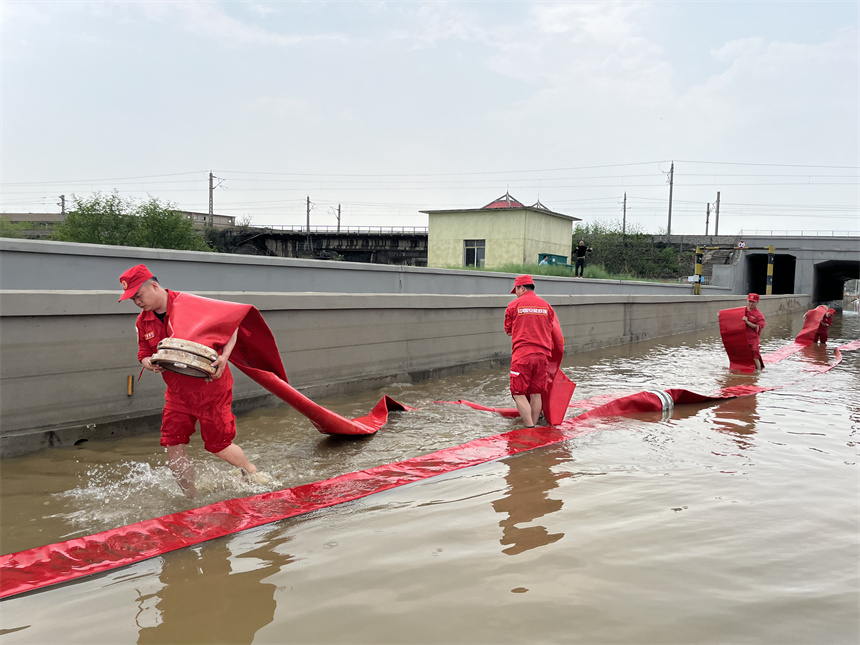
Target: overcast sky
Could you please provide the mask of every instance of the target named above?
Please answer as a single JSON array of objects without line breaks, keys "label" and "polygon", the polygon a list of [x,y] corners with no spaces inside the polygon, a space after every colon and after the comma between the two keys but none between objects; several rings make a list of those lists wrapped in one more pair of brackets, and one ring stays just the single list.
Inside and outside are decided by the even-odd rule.
[{"label": "overcast sky", "polygon": [[86,197],[115,189],[130,199],[153,196],[187,210],[208,212],[208,175],[216,175],[215,212],[251,219],[253,224],[298,225],[306,222],[306,197],[312,201],[311,225],[334,225],[337,205],[342,205],[342,226],[427,226],[422,210],[482,207],[507,191],[518,200],[582,218],[586,223],[621,221],[625,191],[629,224],[652,233],[667,229],[670,167],[674,160],[672,234],[705,233],[705,211],[720,191],[720,234],[757,230],[860,231],[860,53],[857,2],[358,2],[100,2],[3,0],[0,119],[0,212],[56,212],[59,195]]}]

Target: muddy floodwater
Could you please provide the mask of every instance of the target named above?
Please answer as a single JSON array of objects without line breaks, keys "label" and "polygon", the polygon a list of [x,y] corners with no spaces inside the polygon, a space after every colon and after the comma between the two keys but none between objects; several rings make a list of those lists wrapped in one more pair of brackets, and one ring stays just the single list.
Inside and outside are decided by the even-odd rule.
[{"label": "muddy floodwater", "polygon": [[[690,643],[857,644],[860,635],[860,352],[846,352],[842,363],[823,375],[804,369],[832,360],[834,347],[860,337],[860,319],[855,312],[837,313],[827,346],[812,346],[754,376],[731,373],[717,332],[692,334],[568,356],[563,369],[577,384],[574,400],[677,386],[702,393],[741,383],[780,388],[715,404],[681,405],[667,419],[655,414],[597,419],[576,439],[433,478],[170,553],[132,566],[0,601],[0,640],[4,645],[42,643]],[[189,449],[197,469],[200,494],[192,503],[179,493],[155,434],[45,451],[0,462],[0,547],[5,554],[227,499],[293,486],[420,455],[520,427],[519,422],[460,406],[433,403],[463,398],[490,406],[512,406],[505,367],[318,402],[348,417],[366,414],[383,393],[418,409],[395,415],[375,436],[348,440],[321,436],[303,417],[283,406],[239,416],[237,441],[273,483],[249,485],[204,450],[196,434]],[[765,354],[789,343],[801,328],[801,315],[769,319],[761,347]]]}]

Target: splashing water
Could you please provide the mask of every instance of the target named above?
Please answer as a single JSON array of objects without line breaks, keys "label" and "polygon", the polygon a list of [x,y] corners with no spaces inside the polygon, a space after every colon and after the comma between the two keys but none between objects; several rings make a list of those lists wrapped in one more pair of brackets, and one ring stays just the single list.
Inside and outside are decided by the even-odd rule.
[{"label": "splashing water", "polygon": [[283,487],[273,475],[259,471],[248,478],[238,476],[239,470],[227,470],[218,462],[200,460],[195,462],[197,496],[192,500],[185,498],[178,486],[171,470],[166,464],[153,465],[147,462],[129,461],[92,467],[81,476],[81,483],[76,487],[57,493],[53,496],[65,510],[46,517],[62,520],[75,530],[61,537],[65,539],[163,515],[166,506],[190,508],[208,503],[212,500],[251,495]]}]

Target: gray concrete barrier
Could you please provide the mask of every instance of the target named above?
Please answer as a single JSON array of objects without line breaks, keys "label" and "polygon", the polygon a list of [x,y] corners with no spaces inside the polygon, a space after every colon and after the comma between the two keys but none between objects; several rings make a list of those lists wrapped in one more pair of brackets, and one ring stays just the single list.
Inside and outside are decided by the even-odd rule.
[{"label": "gray concrete barrier", "polygon": [[[515,276],[511,274],[475,270],[379,265],[346,262],[153,249],[46,241],[0,239],[0,290],[92,289],[97,290],[118,290],[118,277],[125,269],[142,262],[157,276],[165,287],[193,292],[205,291],[282,293],[287,292],[341,293],[490,295],[509,293]],[[585,279],[571,277],[535,276],[537,290],[543,294],[607,294],[692,295],[692,286],[688,284]],[[704,285],[704,294],[731,294],[731,288]]]},{"label": "gray concrete barrier", "polygon": [[[9,457],[51,446],[61,446],[140,431],[157,431],[164,387],[161,378],[147,371],[139,381],[134,323],[138,310],[128,302],[117,304],[117,291],[54,291],[4,290],[0,292],[0,456]],[[498,363],[501,370],[509,358],[510,340],[503,332],[503,311],[513,296],[428,294],[197,292],[201,296],[251,304],[260,310],[275,335],[290,382],[312,399],[379,387],[397,381],[420,380]],[[563,326],[567,353],[717,327],[717,310],[744,305],[744,296],[543,295],[553,305]],[[236,411],[276,404],[277,400],[234,368]],[[762,297],[760,307],[767,316],[808,310],[808,295]],[[132,395],[127,392],[129,378],[135,383]]]}]

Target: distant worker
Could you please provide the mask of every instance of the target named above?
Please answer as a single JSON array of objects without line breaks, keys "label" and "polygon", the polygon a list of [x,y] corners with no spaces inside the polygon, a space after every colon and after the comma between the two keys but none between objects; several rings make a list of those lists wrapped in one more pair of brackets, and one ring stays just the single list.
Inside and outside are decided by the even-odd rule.
[{"label": "distant worker", "polygon": [[546,255],[544,255],[539,263],[540,266],[547,265],[548,265],[548,256]]},{"label": "distant worker", "polygon": [[818,328],[813,342],[817,342],[826,343],[828,339],[829,328],[833,321],[833,317],[835,313],[835,309],[829,308],[824,316],[823,316]]},{"label": "distant worker", "polygon": [[142,310],[137,319],[138,358],[144,369],[161,374],[167,386],[161,426],[161,445],[166,448],[169,466],[186,497],[193,498],[196,493],[194,469],[187,456],[185,448],[199,423],[205,449],[249,475],[258,470],[247,458],[241,448],[232,442],[236,434],[235,417],[232,412],[233,379],[227,363],[237,340],[237,331],[223,348],[214,348],[220,354],[211,365],[217,369],[211,380],[165,370],[150,359],[157,351],[158,342],[169,336],[168,328],[173,302],[180,292],[165,290],[143,264],[130,268],[119,277],[123,292],[119,301],[130,299]]},{"label": "distant worker", "polygon": [[510,374],[510,390],[518,411],[526,427],[534,427],[540,417],[543,405],[542,396],[547,387],[547,368],[553,348],[564,344],[560,328],[556,323],[556,314],[551,306],[535,294],[533,280],[530,275],[520,275],[515,280],[515,285],[511,293],[518,297],[506,307],[504,322],[505,332],[512,337],[512,350]]},{"label": "distant worker", "polygon": [[742,319],[746,326],[747,339],[755,362],[756,368],[760,370],[764,368],[763,360],[760,351],[760,336],[761,332],[765,326],[765,317],[757,308],[757,304],[760,299],[759,295],[751,292],[748,296],[745,316]]},{"label": "distant worker", "polygon": [[583,277],[586,254],[592,251],[592,247],[587,247],[584,241],[580,240],[577,246],[574,250],[575,252],[575,277]]}]

